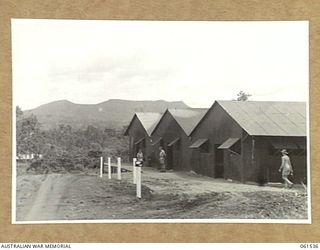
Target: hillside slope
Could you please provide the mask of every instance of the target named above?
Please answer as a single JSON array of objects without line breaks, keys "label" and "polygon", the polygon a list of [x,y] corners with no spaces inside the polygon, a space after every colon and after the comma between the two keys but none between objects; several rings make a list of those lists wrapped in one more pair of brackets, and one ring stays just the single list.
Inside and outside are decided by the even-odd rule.
[{"label": "hillside slope", "polygon": [[81,129],[85,128],[89,125],[91,125],[102,128],[109,128],[120,129],[129,124],[130,121],[135,112],[163,112],[168,108],[189,108],[186,104],[180,101],[178,102],[167,102],[162,100],[154,101],[136,101],[112,99],[105,102],[94,104],[76,104],[66,100],[57,101],[42,105],[34,109],[23,111],[26,116],[33,114],[36,115],[41,124],[42,129],[49,129],[57,127],[60,124],[70,125],[76,129]]}]

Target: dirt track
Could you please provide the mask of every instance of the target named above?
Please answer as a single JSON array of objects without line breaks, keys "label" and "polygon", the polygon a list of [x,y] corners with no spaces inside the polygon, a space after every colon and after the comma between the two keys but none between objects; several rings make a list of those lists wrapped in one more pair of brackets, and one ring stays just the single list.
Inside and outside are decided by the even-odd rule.
[{"label": "dirt track", "polygon": [[55,219],[55,216],[57,213],[62,194],[65,192],[66,186],[71,178],[71,176],[66,176],[58,174],[51,174],[46,176],[41,185],[34,199],[34,202],[26,216],[26,220],[30,221],[39,220],[48,220]]},{"label": "dirt track", "polygon": [[123,173],[121,182],[114,179],[108,180],[106,175],[102,178],[98,177],[97,173],[59,174],[38,175],[26,174],[17,177],[17,220],[36,221],[46,220],[101,219],[154,219],[161,218],[165,219],[182,218],[217,218],[221,219],[228,218],[252,218],[267,219],[271,218],[284,219],[301,219],[307,217],[307,197],[300,187],[289,190],[277,187],[263,187],[241,184],[194,175],[189,173],[175,172],[160,173],[151,169],[145,169],[142,175],[143,185],[143,199],[139,200],[135,197],[135,187],[132,183],[132,173]]}]

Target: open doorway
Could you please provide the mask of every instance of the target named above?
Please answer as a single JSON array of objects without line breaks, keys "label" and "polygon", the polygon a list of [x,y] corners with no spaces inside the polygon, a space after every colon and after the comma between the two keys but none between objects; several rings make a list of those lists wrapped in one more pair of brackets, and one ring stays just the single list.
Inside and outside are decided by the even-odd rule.
[{"label": "open doorway", "polygon": [[224,153],[223,149],[219,149],[220,144],[215,144],[214,147],[215,156],[214,169],[215,169],[214,173],[214,177],[217,178],[223,178],[224,176]]}]

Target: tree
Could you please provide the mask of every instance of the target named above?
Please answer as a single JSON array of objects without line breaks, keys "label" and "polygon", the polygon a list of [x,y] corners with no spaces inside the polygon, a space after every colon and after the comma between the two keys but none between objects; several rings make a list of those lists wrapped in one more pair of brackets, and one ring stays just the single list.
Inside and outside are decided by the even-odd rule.
[{"label": "tree", "polygon": [[24,117],[21,113],[17,107],[16,112],[17,110],[16,132],[16,137],[17,153],[20,154],[28,154],[32,153],[39,154],[42,148],[42,138],[40,132],[40,125],[38,121],[36,116],[32,115],[27,117]]},{"label": "tree", "polygon": [[23,114],[23,113],[22,109],[18,106],[16,106],[16,119],[19,120],[22,118]]},{"label": "tree", "polygon": [[241,91],[237,94],[238,98],[237,96],[237,101],[246,101],[250,98],[248,97],[251,97],[251,94],[247,93],[243,92],[245,91]]},{"label": "tree", "polygon": [[91,143],[90,145],[90,149],[88,153],[88,156],[91,157],[96,158],[101,156],[102,154],[102,148],[100,144],[98,143]]}]

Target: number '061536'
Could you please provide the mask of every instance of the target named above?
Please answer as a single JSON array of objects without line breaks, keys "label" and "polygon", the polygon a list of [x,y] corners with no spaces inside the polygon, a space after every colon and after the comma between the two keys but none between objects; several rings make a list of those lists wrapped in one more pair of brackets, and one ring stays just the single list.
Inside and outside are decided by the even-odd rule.
[{"label": "number '061536'", "polygon": [[318,244],[312,243],[310,244],[300,244],[300,248],[303,249],[318,249]]}]

